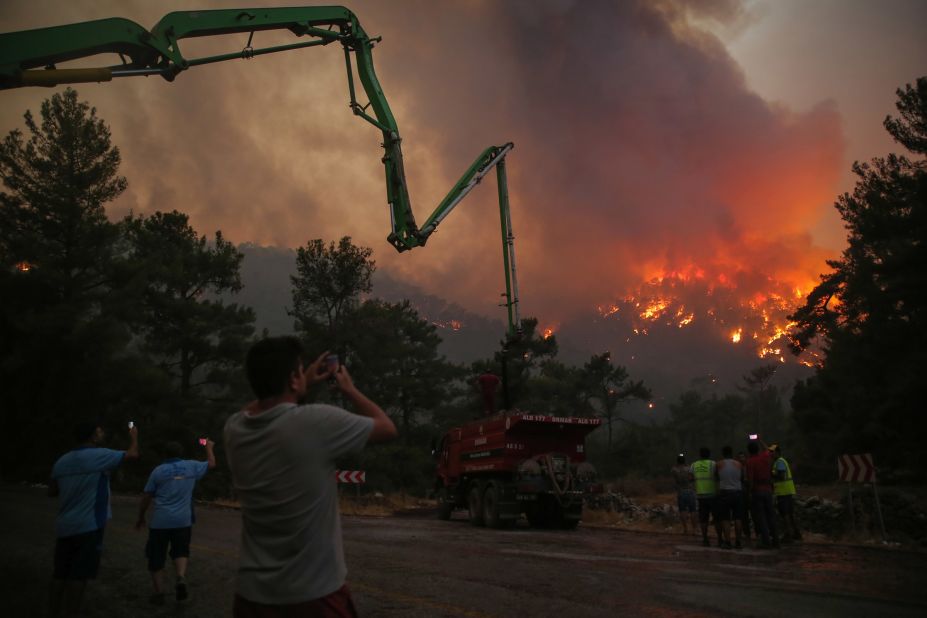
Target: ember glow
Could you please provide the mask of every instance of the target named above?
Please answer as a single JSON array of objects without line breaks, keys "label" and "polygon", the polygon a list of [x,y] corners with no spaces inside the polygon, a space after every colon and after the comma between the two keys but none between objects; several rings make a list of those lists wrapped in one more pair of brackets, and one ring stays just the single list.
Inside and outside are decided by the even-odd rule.
[{"label": "ember glow", "polygon": [[431,320],[432,324],[440,329],[455,331],[459,331],[463,328],[464,324],[461,320],[453,319],[447,320]]},{"label": "ember glow", "polygon": [[[597,306],[600,319],[627,322],[627,337],[645,337],[656,328],[686,329],[697,326],[717,332],[717,339],[732,344],[752,346],[758,358],[783,363],[787,360],[787,331],[794,325],[787,318],[803,301],[797,294],[802,289],[810,289],[810,283],[781,281],[771,276],[743,271],[710,273],[708,269],[691,265],[684,268],[658,272],[620,300]],[[817,355],[802,357],[803,364],[813,367]]]}]

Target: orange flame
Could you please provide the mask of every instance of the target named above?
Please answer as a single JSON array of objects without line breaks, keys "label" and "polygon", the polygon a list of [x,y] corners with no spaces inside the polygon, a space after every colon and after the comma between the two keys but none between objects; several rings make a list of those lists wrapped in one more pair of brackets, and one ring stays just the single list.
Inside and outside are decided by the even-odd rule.
[{"label": "orange flame", "polygon": [[[645,270],[643,282],[631,293],[620,296],[620,300],[598,305],[596,309],[601,318],[623,322],[627,325],[629,337],[642,337],[659,327],[687,328],[698,318],[707,326],[717,328],[719,336],[737,345],[749,345],[757,357],[785,362],[789,356],[783,354],[790,329],[795,325],[786,318],[800,305],[805,293],[814,284],[798,275],[783,280],[729,263],[732,271],[710,270],[691,263],[682,267]],[[811,360],[802,363],[807,365],[816,362]]]}]

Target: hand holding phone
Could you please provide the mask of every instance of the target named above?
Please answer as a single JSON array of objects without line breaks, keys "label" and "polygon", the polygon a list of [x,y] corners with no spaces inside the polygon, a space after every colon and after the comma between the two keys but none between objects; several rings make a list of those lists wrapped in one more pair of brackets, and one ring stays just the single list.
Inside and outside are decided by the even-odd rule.
[{"label": "hand holding phone", "polygon": [[329,375],[328,381],[330,386],[334,387],[337,382],[335,375],[339,370],[340,366],[339,356],[336,354],[330,354],[325,358],[326,368]]},{"label": "hand holding phone", "polygon": [[128,421],[128,428],[130,429],[134,428],[134,421]]},{"label": "hand holding phone", "polygon": [[202,446],[206,446],[208,442],[208,439],[206,438],[199,438],[199,444]]}]

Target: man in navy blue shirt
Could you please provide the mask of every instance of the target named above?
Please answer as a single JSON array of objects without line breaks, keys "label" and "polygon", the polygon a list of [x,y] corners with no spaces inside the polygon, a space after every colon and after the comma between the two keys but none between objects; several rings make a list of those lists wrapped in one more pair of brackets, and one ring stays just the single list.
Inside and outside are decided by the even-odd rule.
[{"label": "man in navy blue shirt", "polygon": [[150,505],[154,502],[146,550],[154,591],[150,601],[158,606],[164,603],[163,581],[165,565],[169,545],[177,576],[175,588],[176,599],[181,602],[188,597],[185,576],[189,556],[192,525],[194,521],[192,497],[196,482],[206,474],[207,470],[215,468],[214,442],[206,438],[205,445],[207,461],[181,460],[182,446],[175,442],[166,443],[165,450],[168,458],[153,470],[144,489],[144,493],[140,505],[136,529],[141,530],[145,525],[145,515]]},{"label": "man in navy blue shirt", "polygon": [[60,498],[56,526],[56,542],[49,616],[59,616],[63,607],[68,616],[79,614],[87,579],[95,579],[98,571],[102,549],[103,532],[107,521],[111,518],[109,477],[111,472],[125,460],[138,459],[137,427],[129,427],[130,447],[126,452],[98,447],[106,437],[102,427],[97,422],[84,422],[75,427],[74,436],[78,446],[59,458],[53,466],[48,489],[49,496]]}]

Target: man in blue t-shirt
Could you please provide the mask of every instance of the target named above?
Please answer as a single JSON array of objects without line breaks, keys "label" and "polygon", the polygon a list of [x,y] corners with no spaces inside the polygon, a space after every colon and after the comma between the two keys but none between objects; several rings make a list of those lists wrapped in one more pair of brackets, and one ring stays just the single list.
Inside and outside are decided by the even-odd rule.
[{"label": "man in blue t-shirt", "polygon": [[154,503],[146,549],[146,556],[154,590],[151,601],[154,605],[164,604],[163,580],[166,558],[169,546],[177,577],[175,588],[176,599],[181,602],[188,597],[185,576],[189,556],[192,525],[194,521],[192,497],[196,482],[216,466],[213,441],[205,438],[206,461],[181,460],[182,446],[175,442],[166,443],[165,450],[168,458],[153,470],[144,489],[144,493],[140,505],[136,529],[141,530],[146,525],[145,516],[150,504]]},{"label": "man in blue t-shirt", "polygon": [[98,447],[106,437],[103,428],[96,422],[83,422],[74,428],[74,437],[78,446],[59,458],[54,464],[48,488],[48,496],[60,498],[56,526],[56,540],[49,615],[58,616],[64,608],[68,615],[79,614],[87,579],[96,579],[102,550],[103,531],[107,522],[111,518],[109,478],[111,472],[125,460],[138,459],[137,427],[129,427],[130,446],[126,452]]}]

